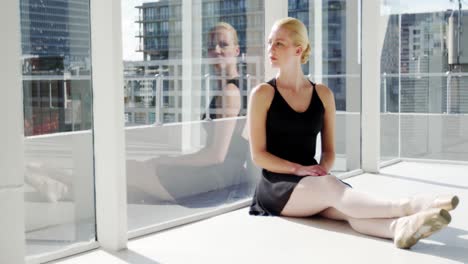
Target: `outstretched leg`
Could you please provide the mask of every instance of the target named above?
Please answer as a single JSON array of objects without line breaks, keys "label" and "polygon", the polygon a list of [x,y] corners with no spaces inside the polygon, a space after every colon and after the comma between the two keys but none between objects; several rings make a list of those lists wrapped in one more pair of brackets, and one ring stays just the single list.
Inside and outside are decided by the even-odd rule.
[{"label": "outstretched leg", "polygon": [[322,177],[307,177],[300,181],[283,210],[281,214],[287,216],[297,217],[308,216],[319,213],[323,216],[337,220],[346,220],[354,230],[361,233],[374,236],[393,239],[396,246],[400,248],[409,248],[423,238],[427,237],[436,232],[444,227],[450,222],[451,218],[449,214],[445,209],[433,208],[426,209],[409,216],[405,216],[407,208],[398,202],[379,200],[351,189],[347,187],[333,176],[324,176]]},{"label": "outstretched leg", "polygon": [[363,219],[353,218],[344,214],[336,209],[332,207],[326,209],[319,213],[322,216],[329,219],[347,221],[354,230],[360,233],[373,236],[384,238],[388,238],[393,239],[395,231],[395,225],[398,219],[399,218],[371,218]]},{"label": "outstretched leg", "polygon": [[281,214],[285,216],[302,217],[313,215],[318,213],[332,206],[349,217],[356,218],[393,218],[408,215],[408,210],[405,204],[397,201],[378,199],[350,188],[344,184],[333,175],[327,175],[325,176],[316,176],[304,177],[298,184],[291,195]]},{"label": "outstretched leg", "polygon": [[412,215],[398,218],[388,218],[390,219],[380,218],[357,219],[348,216],[339,211],[334,208],[327,208],[319,214],[325,217],[336,220],[346,220],[354,230],[360,233],[377,237],[393,239],[396,247],[408,249],[418,242],[420,239],[425,238],[440,230],[447,225],[451,220],[451,216],[445,209],[435,208],[427,209]]}]

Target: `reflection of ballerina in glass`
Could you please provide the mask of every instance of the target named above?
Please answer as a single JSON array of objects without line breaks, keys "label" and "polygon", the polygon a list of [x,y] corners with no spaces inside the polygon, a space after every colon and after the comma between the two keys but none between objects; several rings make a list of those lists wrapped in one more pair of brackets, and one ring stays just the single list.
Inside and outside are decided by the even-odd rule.
[{"label": "reflection of ballerina in glass", "polygon": [[194,195],[215,191],[219,195],[217,201],[224,200],[233,193],[224,187],[231,186],[238,186],[245,178],[245,170],[244,165],[248,151],[248,145],[244,131],[244,120],[233,118],[240,115],[241,107],[241,92],[239,88],[239,74],[237,68],[237,57],[240,52],[236,30],[228,23],[221,22],[212,28],[208,35],[208,56],[215,61],[213,68],[216,81],[211,82],[220,85],[218,89],[220,95],[216,95],[211,99],[209,107],[209,117],[213,119],[227,117],[225,120],[202,123],[206,134],[206,145],[195,153],[174,157],[160,157],[141,162],[129,160],[127,162],[127,177],[129,186],[134,187],[162,200],[174,201],[185,204],[185,200],[191,197],[193,202]]},{"label": "reflection of ballerina in glass", "polygon": [[39,162],[29,162],[25,167],[25,183],[29,185],[35,189],[43,198],[50,202],[58,202],[58,201],[71,198],[71,189],[67,186],[71,185],[71,173],[65,170],[53,168],[48,167],[43,164]]},{"label": "reflection of ballerina in glass", "polygon": [[[239,115],[241,103],[239,76],[237,61],[240,51],[237,34],[236,30],[229,24],[224,22],[219,22],[209,33],[207,47],[207,56],[215,62],[209,66],[213,69],[212,76],[214,80],[210,83],[216,85],[214,90],[221,91],[225,96],[224,98],[216,95],[210,103],[210,117],[211,119],[223,117],[234,117]],[[213,110],[218,113],[213,113]]]}]

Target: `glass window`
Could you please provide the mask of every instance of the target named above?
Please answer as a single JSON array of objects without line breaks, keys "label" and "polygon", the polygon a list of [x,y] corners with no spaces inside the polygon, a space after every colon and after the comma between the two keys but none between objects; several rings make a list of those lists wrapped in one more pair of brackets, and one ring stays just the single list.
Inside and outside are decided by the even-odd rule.
[{"label": "glass window", "polygon": [[[250,89],[264,79],[264,33],[263,0],[196,0],[191,2],[192,21],[185,21],[182,13],[184,1],[145,1],[140,6],[133,6],[130,1],[122,1],[122,20],[148,8],[158,8],[160,12],[158,34],[151,36],[143,32],[135,39],[125,32],[138,30],[140,25],[150,21],[137,21],[132,29],[123,24],[125,113],[126,127],[129,230],[157,224],[228,205],[252,197],[257,179],[248,171],[252,168],[249,163],[245,124],[247,97]],[[134,51],[132,47],[141,45],[137,43],[144,43],[144,50]],[[191,60],[181,60],[184,53],[191,54]],[[167,15],[170,9],[171,17]]]},{"label": "glass window", "polygon": [[93,168],[91,61],[90,48],[90,11],[89,0],[77,0],[72,3],[64,0],[52,1],[30,0],[20,0],[21,21],[22,71],[24,107],[25,157],[25,223],[27,256],[42,254],[62,249],[76,243],[95,241],[94,187]]},{"label": "glass window", "polygon": [[[459,10],[456,3],[445,2],[428,6],[415,3],[408,4],[398,1],[387,3],[389,19],[381,60],[381,88],[382,160],[397,158],[413,158],[468,161],[466,121],[465,117],[468,110],[468,93],[466,87],[468,80],[468,57],[465,51],[468,44],[460,32],[466,31],[468,27],[468,10]],[[458,24],[462,27],[458,31]]]},{"label": "glass window", "polygon": [[360,84],[361,68],[358,59],[358,17],[358,1],[331,0],[315,1],[288,0],[289,9],[288,13],[290,17],[294,17],[302,21],[307,26],[312,51],[309,62],[303,65],[303,71],[313,82],[322,83],[328,86],[334,93],[337,113],[336,118],[336,159],[333,173],[338,174],[361,168],[360,160],[361,156],[360,147],[360,118],[361,110],[360,103],[361,93]]}]

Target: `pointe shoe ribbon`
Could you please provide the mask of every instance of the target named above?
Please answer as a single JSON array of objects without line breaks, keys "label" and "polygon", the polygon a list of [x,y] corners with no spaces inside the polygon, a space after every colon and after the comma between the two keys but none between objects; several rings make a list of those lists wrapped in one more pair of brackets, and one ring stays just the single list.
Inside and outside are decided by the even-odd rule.
[{"label": "pointe shoe ribbon", "polygon": [[421,239],[425,238],[440,230],[449,224],[451,220],[451,217],[447,210],[436,208],[425,210],[410,216],[403,217],[397,220],[395,230],[394,243],[396,247],[404,249],[409,249]]}]

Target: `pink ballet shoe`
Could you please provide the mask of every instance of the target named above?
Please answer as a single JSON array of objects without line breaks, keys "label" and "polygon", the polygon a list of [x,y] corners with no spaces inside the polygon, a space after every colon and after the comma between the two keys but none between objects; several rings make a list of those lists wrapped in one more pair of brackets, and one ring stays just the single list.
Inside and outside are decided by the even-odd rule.
[{"label": "pink ballet shoe", "polygon": [[394,207],[398,213],[395,215],[403,216],[410,215],[429,209],[433,208],[444,209],[448,211],[454,210],[458,206],[459,202],[458,196],[454,195],[440,195],[436,196],[418,195],[410,198],[406,198],[402,199],[395,203]]},{"label": "pink ballet shoe", "polygon": [[454,195],[446,195],[442,196],[438,196],[432,203],[430,207],[433,208],[439,208],[444,209],[448,211],[453,210],[457,207],[459,203],[459,199],[458,196]]},{"label": "pink ballet shoe", "polygon": [[447,210],[436,208],[425,210],[415,214],[398,219],[395,228],[394,243],[397,248],[408,249],[410,248],[420,240],[429,236],[447,226],[451,222],[451,217]]}]

